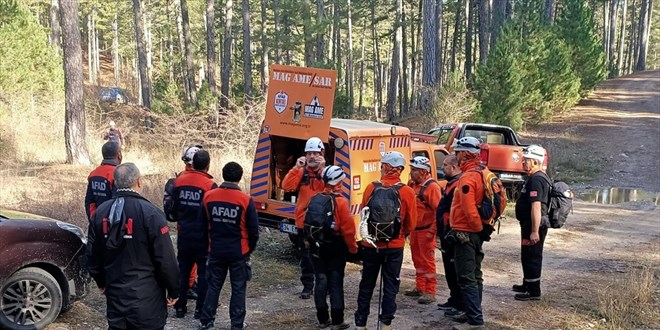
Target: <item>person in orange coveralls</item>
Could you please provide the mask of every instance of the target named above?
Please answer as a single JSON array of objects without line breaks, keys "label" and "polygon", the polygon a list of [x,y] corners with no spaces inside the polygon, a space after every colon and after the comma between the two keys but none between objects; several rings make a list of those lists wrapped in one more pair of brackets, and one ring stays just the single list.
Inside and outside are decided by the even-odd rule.
[{"label": "person in orange coveralls", "polygon": [[483,222],[476,205],[481,205],[484,197],[484,182],[481,175],[478,171],[480,164],[480,141],[473,137],[465,137],[455,141],[454,150],[459,161],[459,165],[463,174],[459,180],[454,195],[450,212],[450,223],[451,231],[449,235],[454,245],[454,254],[455,268],[464,306],[466,312],[455,316],[453,320],[464,323],[453,327],[453,329],[479,329],[484,327],[484,323],[482,310],[483,274],[481,270],[481,263],[484,257],[484,253],[482,248],[483,240],[480,234],[483,229]]},{"label": "person in orange coveralls", "polygon": [[297,202],[294,213],[295,217],[295,225],[298,230],[297,241],[297,246],[302,252],[302,256],[300,262],[301,275],[300,279],[303,285],[303,289],[300,295],[301,299],[310,299],[314,286],[314,271],[309,254],[309,250],[305,247],[303,234],[304,224],[305,210],[312,196],[324,190],[325,186],[321,176],[321,172],[325,166],[324,150],[325,150],[323,142],[318,137],[313,137],[307,140],[305,147],[305,156],[298,158],[294,167],[286,175],[282,183],[282,188],[286,191],[291,192],[298,191]]},{"label": "person in orange coveralls", "polygon": [[429,304],[435,302],[436,288],[437,283],[436,276],[435,254],[436,244],[436,211],[441,199],[441,190],[439,185],[430,175],[431,165],[430,160],[426,157],[418,156],[411,159],[411,181],[407,184],[413,188],[417,196],[417,224],[410,236],[411,255],[416,271],[416,285],[415,289],[405,292],[406,296],[419,297],[418,304]]},{"label": "person in orange coveralls", "polygon": [[[321,174],[325,185],[323,192],[317,194],[331,196],[333,206],[332,222],[327,230],[328,235],[318,247],[308,240],[310,245],[311,259],[314,269],[316,286],[315,287],[314,300],[317,311],[318,327],[323,328],[330,326],[332,330],[348,329],[350,325],[344,322],[344,272],[346,264],[346,253],[357,254],[357,246],[355,232],[355,224],[350,212],[348,199],[343,196],[341,184],[346,177],[345,172],[338,166],[331,165],[326,167]],[[315,203],[319,205],[319,210],[324,210],[323,203],[327,204],[328,197],[314,197],[309,204],[307,216],[315,216],[319,213],[309,211]],[[329,292],[331,309],[329,314],[326,293]],[[324,221],[330,222],[330,218]]]},{"label": "person in orange coveralls", "polygon": [[[379,316],[380,330],[392,330],[391,324],[396,310],[396,296],[398,292],[400,283],[400,272],[402,264],[405,239],[416,226],[417,218],[416,197],[413,189],[401,183],[400,176],[406,164],[404,156],[400,152],[392,151],[385,154],[381,160],[381,180],[369,184],[365,190],[362,201],[363,211],[369,206],[370,214],[364,218],[360,226],[360,232],[363,239],[360,246],[363,266],[357,301],[358,307],[355,313],[355,321],[356,329],[361,330],[366,329],[372,295],[378,279],[379,272],[381,272],[382,292],[381,312]],[[391,200],[381,203],[372,199],[372,195],[385,195],[382,189],[394,190],[398,196],[398,202],[399,214],[393,215],[398,217],[393,236],[390,240],[384,241],[378,239],[372,240],[370,236],[371,232],[367,233],[363,228],[371,226],[373,222],[378,222],[378,219],[370,220],[376,214],[384,214],[372,206],[379,204],[390,204]]]}]

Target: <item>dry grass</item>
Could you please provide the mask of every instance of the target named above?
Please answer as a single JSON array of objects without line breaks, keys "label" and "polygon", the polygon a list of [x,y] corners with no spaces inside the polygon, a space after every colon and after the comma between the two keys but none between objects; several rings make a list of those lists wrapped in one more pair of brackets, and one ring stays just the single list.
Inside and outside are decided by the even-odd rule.
[{"label": "dry grass", "polygon": [[634,269],[622,278],[615,278],[604,288],[598,291],[598,308],[603,317],[608,320],[606,329],[626,329],[639,327],[641,325],[650,325],[654,323],[659,323],[660,317],[660,311],[658,308],[658,302],[654,300],[658,297],[658,278],[660,275],[659,267],[644,266]]}]

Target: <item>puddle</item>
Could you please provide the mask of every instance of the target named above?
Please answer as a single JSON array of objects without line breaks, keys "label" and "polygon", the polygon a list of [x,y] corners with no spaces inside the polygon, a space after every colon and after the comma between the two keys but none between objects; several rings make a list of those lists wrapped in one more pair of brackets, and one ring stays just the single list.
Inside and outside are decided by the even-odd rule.
[{"label": "puddle", "polygon": [[624,188],[610,188],[578,194],[577,198],[583,201],[601,204],[619,204],[627,202],[633,202],[648,201],[653,203],[657,206],[660,205],[660,193],[652,193],[638,189]]}]

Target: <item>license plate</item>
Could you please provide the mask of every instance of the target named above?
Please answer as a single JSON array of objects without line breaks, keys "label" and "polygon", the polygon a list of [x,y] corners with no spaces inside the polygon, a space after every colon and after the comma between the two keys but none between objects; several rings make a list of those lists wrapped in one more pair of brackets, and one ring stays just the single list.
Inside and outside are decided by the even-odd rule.
[{"label": "license plate", "polygon": [[280,225],[280,231],[283,232],[296,234],[297,233],[297,229],[295,225],[287,223],[281,222]]},{"label": "license plate", "polygon": [[523,179],[522,175],[518,174],[501,173],[500,175],[500,179],[504,180],[508,180],[523,181]]}]

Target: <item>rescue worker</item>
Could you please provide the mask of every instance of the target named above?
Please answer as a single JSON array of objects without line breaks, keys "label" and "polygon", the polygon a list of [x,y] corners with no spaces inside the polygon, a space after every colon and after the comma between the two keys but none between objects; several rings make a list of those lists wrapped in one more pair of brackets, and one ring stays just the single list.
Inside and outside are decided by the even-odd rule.
[{"label": "rescue worker", "polygon": [[178,285],[179,275],[176,259],[164,212],[140,195],[143,186],[138,168],[132,162],[117,166],[114,172],[114,181],[118,190],[112,199],[101,204],[92,217],[88,231],[87,256],[89,273],[106,299],[107,305],[106,313],[108,321],[109,329],[163,329],[166,323],[167,313],[167,306],[172,306],[179,296]]},{"label": "rescue worker", "polygon": [[122,160],[121,148],[118,143],[110,142],[106,142],[101,148],[103,159],[100,165],[91,172],[88,177],[88,182],[85,200],[85,209],[88,219],[91,219],[96,209],[99,205],[113,197],[114,185],[113,172],[116,166],[120,164]]},{"label": "rescue worker", "polygon": [[295,217],[295,224],[298,232],[297,237],[297,246],[302,252],[300,263],[301,276],[300,278],[303,288],[299,298],[306,299],[310,299],[314,286],[314,270],[309,255],[309,250],[305,247],[303,231],[305,210],[312,196],[319,192],[323,191],[325,185],[322,179],[321,173],[325,166],[324,150],[324,145],[321,139],[317,137],[312,137],[306,141],[304,150],[306,156],[299,157],[296,162],[295,166],[287,173],[282,183],[282,188],[288,192],[298,191],[297,202],[294,213]]},{"label": "rescue worker", "polygon": [[[208,252],[208,225],[204,215],[202,203],[205,194],[212,189],[217,188],[212,176],[208,174],[210,163],[210,156],[208,152],[202,149],[195,153],[192,160],[192,170],[185,171],[177,177],[174,183],[174,192],[173,196],[174,202],[174,220],[177,224],[177,258],[181,277],[179,290],[183,293],[189,289],[189,275],[195,263],[197,265],[198,285],[197,298],[194,316],[195,320],[199,318],[207,286],[205,277],[206,263]],[[182,319],[187,312],[187,295],[182,295],[175,305],[175,316]]]},{"label": "rescue worker", "polygon": [[203,206],[209,229],[209,255],[206,276],[208,286],[200,319],[201,323],[199,329],[213,329],[221,289],[229,272],[231,287],[231,295],[229,309],[232,330],[243,329],[246,312],[246,293],[247,281],[251,280],[252,270],[250,260],[251,253],[255,250],[259,235],[258,219],[255,205],[251,197],[241,191],[238,185],[243,175],[243,168],[235,162],[229,162],[222,169],[223,182],[219,187],[208,192],[204,197]]},{"label": "rescue worker", "polygon": [[481,175],[477,170],[480,164],[480,141],[473,137],[464,137],[455,142],[454,149],[460,168],[463,173],[458,181],[450,212],[450,223],[451,231],[448,238],[454,242],[454,264],[465,310],[465,315],[461,314],[453,318],[456,321],[465,323],[452,327],[456,329],[476,329],[483,328],[484,322],[481,304],[483,287],[483,274],[481,270],[481,263],[484,257],[484,253],[482,248],[483,242],[480,233],[483,229],[483,223],[476,206],[482,204],[484,193],[484,182]]},{"label": "rescue worker", "polygon": [[[330,241],[317,247],[311,246],[312,254],[311,260],[313,264],[316,284],[314,301],[317,310],[318,328],[324,328],[331,326],[331,330],[348,329],[350,325],[344,322],[344,275],[347,252],[357,254],[357,246],[355,234],[355,224],[350,212],[348,199],[342,196],[341,182],[347,177],[345,173],[339,166],[327,166],[322,173],[322,178],[325,184],[325,188],[321,194],[332,195],[334,199],[333,234]],[[330,314],[328,310],[326,292],[330,294]]]},{"label": "rescue worker", "polygon": [[[365,330],[370,310],[370,302],[375,287],[378,281],[379,272],[381,273],[382,291],[381,314],[378,316],[381,330],[392,330],[391,324],[396,312],[396,296],[398,292],[400,283],[400,272],[402,264],[405,239],[415,227],[417,219],[416,198],[414,190],[404,184],[398,191],[400,203],[400,227],[399,236],[387,242],[374,242],[377,248],[373,247],[369,242],[363,239],[360,244],[361,254],[363,261],[363,266],[357,301],[358,306],[355,315],[355,325],[358,330]],[[401,183],[400,176],[406,164],[404,156],[400,152],[392,151],[385,154],[381,160],[381,176],[380,183],[384,186],[392,186]],[[362,201],[362,207],[367,205],[376,186],[373,181],[366,187]]]},{"label": "rescue worker", "polygon": [[414,189],[416,195],[417,221],[416,227],[410,235],[410,244],[411,254],[416,273],[416,284],[415,289],[405,292],[406,296],[419,297],[418,304],[430,304],[436,301],[436,288],[437,284],[435,260],[436,238],[436,211],[441,199],[441,189],[439,185],[430,175],[431,165],[430,160],[426,157],[418,156],[411,159],[411,179],[408,185]]},{"label": "rescue worker", "polygon": [[543,170],[545,151],[541,146],[531,145],[523,149],[523,169],[528,175],[516,203],[516,217],[520,223],[521,233],[521,261],[523,272],[523,285],[513,285],[513,291],[520,293],[513,296],[517,301],[541,300],[541,277],[544,242],[547,234],[548,227],[543,225],[542,218],[547,218],[550,189],[550,180]]},{"label": "rescue worker", "polygon": [[460,288],[457,282],[456,269],[454,263],[454,246],[448,242],[446,236],[451,228],[449,224],[450,218],[450,210],[454,195],[455,189],[462,174],[456,155],[450,153],[443,161],[442,168],[448,182],[444,191],[443,190],[442,198],[438,207],[436,216],[437,220],[438,235],[440,242],[443,264],[445,273],[445,277],[449,291],[449,299],[444,303],[438,304],[439,309],[445,310],[444,315],[448,317],[454,317],[464,312]]},{"label": "rescue worker", "polygon": [[116,128],[116,123],[112,120],[110,120],[108,124],[108,128],[106,132],[104,133],[103,138],[104,140],[108,140],[108,142],[113,142],[117,143],[120,147],[124,145],[124,140],[122,134],[119,129]]}]

